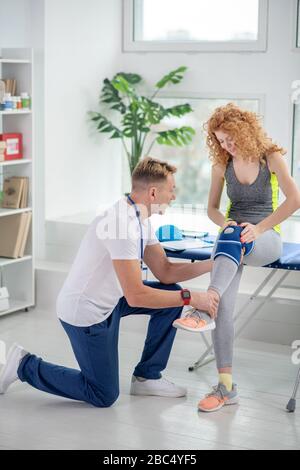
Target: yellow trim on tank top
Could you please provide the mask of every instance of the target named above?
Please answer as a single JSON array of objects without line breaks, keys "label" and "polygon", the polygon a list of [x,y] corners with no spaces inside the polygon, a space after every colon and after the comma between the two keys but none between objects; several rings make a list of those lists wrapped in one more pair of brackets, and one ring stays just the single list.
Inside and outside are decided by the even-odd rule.
[{"label": "yellow trim on tank top", "polygon": [[[275,173],[271,173],[270,184],[271,184],[272,194],[272,203],[273,213],[278,207],[278,199],[279,189],[279,185],[277,177]],[[279,224],[273,227],[276,232],[280,234],[281,232],[281,228]]]}]

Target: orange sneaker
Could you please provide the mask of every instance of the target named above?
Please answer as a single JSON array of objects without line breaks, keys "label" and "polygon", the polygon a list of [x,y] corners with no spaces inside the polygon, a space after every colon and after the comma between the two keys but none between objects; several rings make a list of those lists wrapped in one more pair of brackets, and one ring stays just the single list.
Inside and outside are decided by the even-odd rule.
[{"label": "orange sneaker", "polygon": [[216,325],[214,320],[208,314],[199,311],[194,308],[192,308],[187,311],[187,314],[183,317],[178,319],[173,322],[173,327],[193,332],[203,332],[215,329]]},{"label": "orange sneaker", "polygon": [[213,387],[213,391],[210,394],[206,395],[204,399],[200,400],[198,407],[198,411],[209,412],[213,412],[218,410],[224,406],[238,404],[239,401],[236,384],[233,384],[232,391],[228,392],[224,384],[220,383],[219,382],[218,386]]}]

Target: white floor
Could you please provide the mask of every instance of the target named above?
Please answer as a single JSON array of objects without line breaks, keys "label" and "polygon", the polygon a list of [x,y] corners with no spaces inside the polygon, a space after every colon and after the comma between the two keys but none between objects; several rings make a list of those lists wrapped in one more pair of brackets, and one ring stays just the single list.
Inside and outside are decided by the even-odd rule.
[{"label": "white floor", "polygon": [[[166,449],[300,449],[300,396],[298,410],[293,414],[286,413],[285,406],[291,394],[298,366],[291,364],[291,350],[287,347],[240,340],[237,344],[235,356],[235,379],[239,386],[241,405],[223,408],[220,412],[210,414],[196,413],[197,400],[216,382],[215,364],[211,363],[196,372],[188,372],[187,368],[196,360],[204,347],[194,336],[184,332],[178,333],[165,376],[188,387],[188,398],[174,399],[147,397],[130,397],[129,392],[130,376],[141,351],[144,337],[143,327],[132,317],[123,320],[120,337],[120,371],[121,393],[118,401],[110,409],[102,409],[42,393],[21,382],[14,384],[6,395],[0,397],[0,449]],[[76,367],[68,341],[54,314],[35,309],[27,313],[14,314],[0,319],[0,339],[10,344],[15,340],[32,352],[51,362]]]}]

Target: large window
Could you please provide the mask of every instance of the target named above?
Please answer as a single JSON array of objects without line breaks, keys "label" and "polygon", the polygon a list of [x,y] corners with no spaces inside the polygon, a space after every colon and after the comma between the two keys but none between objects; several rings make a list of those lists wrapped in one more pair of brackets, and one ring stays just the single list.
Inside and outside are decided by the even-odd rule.
[{"label": "large window", "polygon": [[[159,100],[164,106],[168,107],[184,103],[189,102],[193,108],[193,112],[182,117],[180,123],[176,117],[176,123],[169,119],[164,120],[164,130],[169,129],[175,126],[191,126],[196,130],[196,134],[191,145],[181,148],[155,145],[151,152],[151,156],[166,160],[177,166],[178,170],[176,176],[177,196],[176,201],[176,205],[188,204],[200,206],[207,207],[208,193],[210,184],[211,166],[205,141],[206,137],[203,129],[203,125],[218,106],[222,106],[231,101],[245,109],[256,112],[260,112],[260,99],[219,99],[188,97],[183,98],[164,98]],[[226,196],[224,195],[222,202],[222,207],[226,207]]]},{"label": "large window", "polygon": [[124,47],[126,51],[177,51],[198,51],[223,51],[266,50],[266,42],[268,0],[124,0],[124,17],[125,21],[124,32]]}]

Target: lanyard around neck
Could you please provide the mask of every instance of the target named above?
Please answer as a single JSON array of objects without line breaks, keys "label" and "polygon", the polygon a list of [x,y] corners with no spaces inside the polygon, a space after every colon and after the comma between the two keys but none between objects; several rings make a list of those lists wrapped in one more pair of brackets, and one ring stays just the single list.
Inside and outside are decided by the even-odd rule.
[{"label": "lanyard around neck", "polygon": [[141,266],[142,268],[143,252],[143,238],[142,225],[140,216],[140,212],[138,208],[133,200],[129,195],[127,198],[130,204],[134,207],[136,216],[138,220],[140,229],[140,237],[141,235],[140,241],[141,259]]}]

